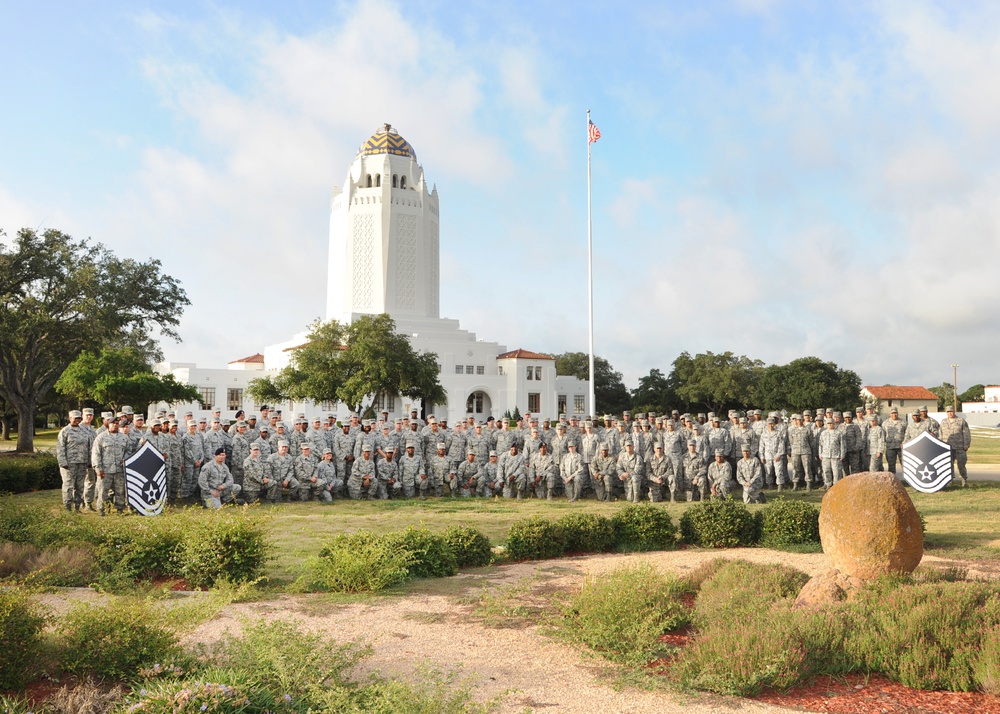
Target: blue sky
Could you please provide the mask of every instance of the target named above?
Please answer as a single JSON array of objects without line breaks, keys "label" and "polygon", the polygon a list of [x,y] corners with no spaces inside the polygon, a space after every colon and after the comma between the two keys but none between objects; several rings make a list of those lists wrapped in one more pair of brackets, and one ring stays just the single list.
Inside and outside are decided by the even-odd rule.
[{"label": "blue sky", "polygon": [[399,128],[440,193],[442,218],[442,312],[485,338],[546,353],[586,349],[586,108],[604,135],[593,147],[596,350],[622,372],[630,388],[653,366],[667,372],[679,352],[732,351],[776,364],[812,354],[857,371],[865,383],[940,384],[959,362],[959,387],[998,382],[1000,217],[1000,7],[996,3],[719,1],[654,3],[377,2],[118,3],[0,3],[0,92],[0,228],[53,227],[103,242],[124,256],[160,259],[193,300],[181,323],[182,344],[163,343],[167,359],[217,367],[286,339],[323,314],[330,190],[343,182],[358,145],[385,121]]}]

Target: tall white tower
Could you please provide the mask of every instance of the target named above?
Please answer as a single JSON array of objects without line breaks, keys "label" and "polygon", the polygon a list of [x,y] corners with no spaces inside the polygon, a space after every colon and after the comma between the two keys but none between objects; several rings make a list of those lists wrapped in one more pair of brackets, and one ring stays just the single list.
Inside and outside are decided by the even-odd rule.
[{"label": "tall white tower", "polygon": [[327,318],[350,323],[354,315],[387,313],[394,318],[439,318],[440,273],[439,262],[439,206],[436,186],[428,190],[422,169],[410,144],[386,123],[362,144],[351,166],[343,190],[334,187],[331,204],[330,245],[328,276]]}]

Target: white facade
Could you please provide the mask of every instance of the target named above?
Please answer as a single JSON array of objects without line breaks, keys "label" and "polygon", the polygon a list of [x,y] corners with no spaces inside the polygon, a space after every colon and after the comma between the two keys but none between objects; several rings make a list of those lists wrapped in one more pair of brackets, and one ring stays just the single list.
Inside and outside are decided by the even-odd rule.
[{"label": "white facade", "polygon": [[[589,383],[572,377],[556,377],[554,358],[520,349],[509,353],[504,345],[477,339],[475,334],[462,329],[456,319],[440,318],[439,200],[436,187],[429,188],[412,146],[387,124],[363,143],[349,169],[343,190],[334,187],[331,204],[327,307],[327,318],[349,323],[359,315],[388,313],[417,352],[435,352],[441,369],[440,381],[447,395],[447,405],[427,405],[428,410],[397,397],[373,406],[376,412],[388,411],[391,417],[407,415],[413,407],[453,423],[471,414],[481,420],[517,410],[555,419],[561,413],[584,415]],[[204,406],[220,405],[223,417],[232,419],[239,407],[249,413],[258,407],[245,395],[237,408],[236,396],[254,377],[273,376],[289,364],[295,349],[308,341],[306,331],[282,343],[265,347],[263,353],[231,362],[226,369],[200,369],[190,363],[161,363],[156,369],[213,396]],[[334,412],[339,420],[350,415],[344,404],[282,404],[283,418],[303,413],[309,418]],[[175,405],[179,413],[190,410],[198,417],[208,413],[201,405]]]}]

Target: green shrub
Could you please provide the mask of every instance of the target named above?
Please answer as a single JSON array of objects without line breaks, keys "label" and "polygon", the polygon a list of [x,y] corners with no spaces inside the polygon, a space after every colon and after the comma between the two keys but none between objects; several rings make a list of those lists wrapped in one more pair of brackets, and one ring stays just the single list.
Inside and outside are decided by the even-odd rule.
[{"label": "green shrub", "polygon": [[193,676],[178,680],[159,680],[145,683],[138,693],[126,698],[124,712],[131,714],[242,714],[248,712],[269,712],[273,714],[290,714],[308,711],[308,702],[300,702],[291,696],[277,695],[259,684],[252,671],[231,671],[208,668]]},{"label": "green shrub", "polygon": [[673,549],[676,545],[677,531],[669,514],[662,508],[647,504],[629,504],[620,509],[611,519],[615,534],[617,549],[624,551],[643,551]]},{"label": "green shrub", "polygon": [[1000,627],[994,627],[985,633],[982,639],[982,646],[974,668],[974,678],[983,692],[995,696],[1000,695]]},{"label": "green shrub", "polygon": [[565,551],[566,543],[563,531],[556,523],[538,516],[515,521],[510,527],[506,543],[506,550],[509,557],[513,560],[533,560],[560,557]]},{"label": "green shrub", "polygon": [[188,517],[182,541],[176,551],[175,572],[183,576],[192,587],[210,586],[217,580],[224,578],[231,582],[249,582],[261,577],[272,550],[265,521],[257,509],[246,508],[228,508],[215,511],[193,510],[197,517]]},{"label": "green shrub", "polygon": [[46,513],[40,508],[28,505],[21,500],[10,496],[0,496],[0,541],[35,544],[36,531],[46,518]]},{"label": "green shrub", "polygon": [[89,603],[82,603],[70,611],[59,624],[58,631],[62,646],[62,665],[65,670],[75,673],[88,673],[117,680],[131,680],[137,678],[141,667],[168,661],[179,654],[176,634],[164,626],[158,613],[161,604],[138,598],[116,598],[106,604],[95,606]]},{"label": "green shrub", "polygon": [[614,550],[616,546],[616,538],[614,526],[609,518],[597,514],[583,513],[570,513],[559,519],[556,524],[563,530],[566,546],[566,552],[575,553],[595,553],[608,552]]},{"label": "green shrub", "polygon": [[451,526],[443,532],[442,536],[455,555],[459,567],[481,567],[489,564],[492,559],[492,553],[490,540],[485,534],[474,528],[466,526]]},{"label": "green shrub", "polygon": [[27,681],[28,675],[32,673],[41,649],[41,635],[45,620],[30,600],[26,591],[18,587],[5,587],[0,590],[0,690],[10,690],[17,689]]},{"label": "green shrub", "polygon": [[62,482],[57,460],[54,456],[46,454],[35,454],[31,455],[9,456],[0,457],[0,492],[15,493],[60,488]]},{"label": "green shrub", "polygon": [[712,578],[722,568],[735,560],[727,558],[716,558],[701,563],[684,576],[684,580],[691,591],[697,593],[705,582]]},{"label": "green shrub", "polygon": [[101,573],[98,582],[106,591],[119,591],[131,587],[137,580],[166,577],[178,575],[177,554],[185,535],[181,517],[173,515],[144,518],[116,515],[101,520],[106,522],[100,543],[97,548],[96,557]]},{"label": "green shrub", "polygon": [[694,620],[701,628],[714,621],[737,622],[743,617],[770,610],[770,606],[780,600],[794,598],[810,577],[802,572],[781,564],[761,564],[738,560],[734,560],[720,567],[713,576],[703,582],[695,602]]},{"label": "green shrub", "polygon": [[319,556],[306,562],[303,573],[294,584],[293,589],[302,592],[376,592],[405,582],[409,576],[409,567],[413,560],[413,554],[397,547],[381,535],[366,530],[351,534],[340,534],[320,550]]},{"label": "green shrub", "polygon": [[80,544],[99,545],[103,542],[107,529],[124,517],[118,516],[110,519],[101,519],[85,518],[60,510],[54,513],[37,506],[43,516],[40,523],[33,529],[32,542],[39,547],[45,549],[52,547],[71,546]]},{"label": "green shrub", "polygon": [[408,568],[410,576],[417,578],[445,577],[457,574],[458,566],[456,555],[444,538],[425,529],[419,529],[411,526],[402,531],[385,534],[385,537],[391,546],[410,553],[412,558]]},{"label": "green shrub", "polygon": [[681,518],[681,531],[684,541],[692,545],[715,548],[724,548],[753,545],[758,540],[758,529],[754,517],[742,503],[728,499],[722,500],[706,501],[688,508]]},{"label": "green shrub", "polygon": [[565,609],[560,629],[569,639],[579,642],[612,661],[644,663],[653,657],[658,649],[660,635],[688,623],[690,613],[679,597],[686,591],[685,585],[677,578],[662,573],[649,564],[621,568],[589,578],[579,592],[574,595]]},{"label": "green shrub", "polygon": [[767,505],[760,511],[762,519],[762,544],[771,547],[819,542],[819,509],[807,502],[779,497]]}]

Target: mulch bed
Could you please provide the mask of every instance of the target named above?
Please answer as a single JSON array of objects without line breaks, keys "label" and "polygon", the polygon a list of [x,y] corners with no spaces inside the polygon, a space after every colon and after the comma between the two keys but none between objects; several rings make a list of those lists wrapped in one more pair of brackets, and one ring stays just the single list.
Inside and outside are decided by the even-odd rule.
[{"label": "mulch bed", "polygon": [[784,692],[765,692],[752,699],[805,711],[839,714],[1000,714],[1000,697],[978,693],[914,690],[880,676],[869,676],[861,674],[851,674],[842,677],[820,676],[809,684]]}]

